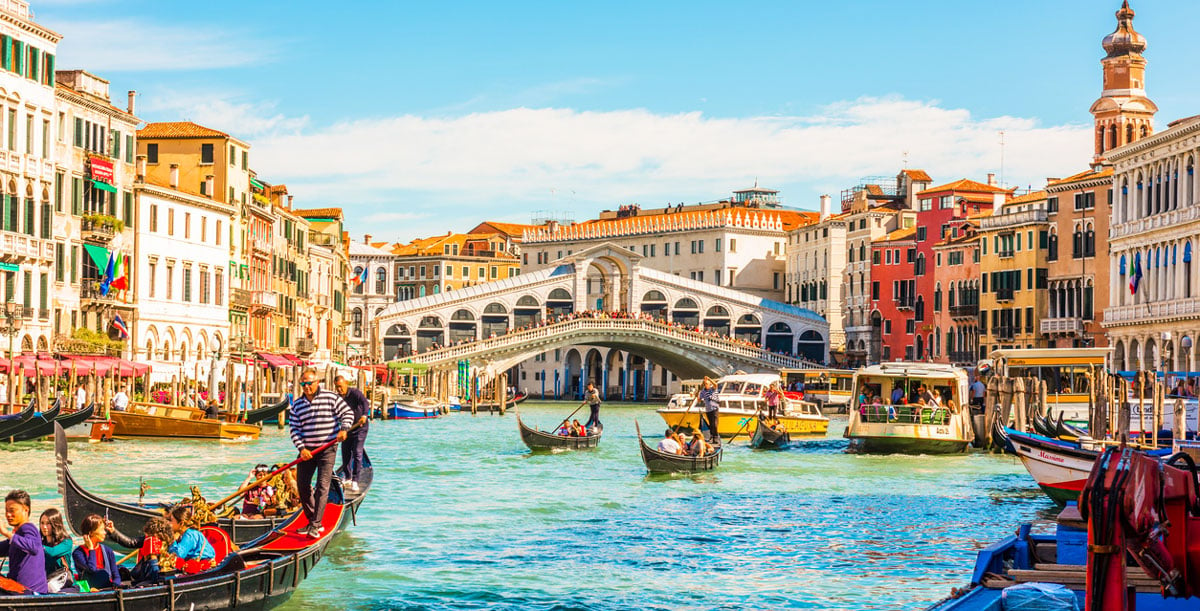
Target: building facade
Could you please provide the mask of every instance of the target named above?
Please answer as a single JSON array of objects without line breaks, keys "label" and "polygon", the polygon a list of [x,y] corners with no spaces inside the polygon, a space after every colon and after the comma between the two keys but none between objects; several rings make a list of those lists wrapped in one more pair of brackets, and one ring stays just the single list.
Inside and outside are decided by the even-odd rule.
[{"label": "building facade", "polygon": [[873,241],[865,256],[869,269],[871,283],[868,290],[871,315],[869,322],[876,331],[871,338],[878,338],[878,349],[870,352],[879,354],[879,361],[903,360],[912,361],[915,355],[914,343],[920,341],[915,325],[914,309],[917,299],[914,276],[916,247],[914,227],[900,228]]},{"label": "building facade", "polygon": [[394,263],[395,294],[398,300],[406,300],[460,289],[482,283],[505,279],[520,274],[521,266],[514,240],[501,234],[466,234],[449,232],[445,235],[418,239],[406,244],[395,244],[391,250]]},{"label": "building facade", "polygon": [[396,284],[393,279],[396,269],[395,256],[387,249],[387,243],[372,243],[369,233],[362,242],[350,242],[349,249],[351,276],[348,295],[349,327],[348,332],[349,356],[350,362],[371,362],[371,355],[378,353],[379,339],[374,333],[376,316],[389,305],[396,302]]},{"label": "building facade", "polygon": [[980,219],[981,273],[983,279],[980,306],[981,345],[989,351],[1004,348],[1027,348],[1046,347],[1039,324],[1046,314],[1048,277],[1047,258],[1051,225],[1047,215],[1047,192],[1037,191],[1010,200]]},{"label": "building facade", "polygon": [[830,362],[845,362],[846,337],[842,321],[844,313],[843,292],[845,278],[847,218],[845,213],[831,214],[831,197],[824,194],[821,198],[820,218],[816,224],[799,227],[788,232],[786,274],[786,302],[811,310],[826,318],[830,326]]},{"label": "building facade", "polygon": [[292,209],[296,216],[304,220],[308,226],[307,249],[312,277],[313,311],[312,328],[298,330],[313,341],[313,352],[309,355],[312,360],[345,363],[347,358],[347,296],[349,273],[349,237],[344,228],[344,214],[341,208],[318,208],[314,209]]},{"label": "building facade", "polygon": [[933,295],[933,350],[933,361],[972,368],[979,358],[979,303],[981,283],[980,265],[981,261],[978,218],[952,223],[950,233],[933,247],[935,288]]},{"label": "building facade", "polygon": [[1108,339],[1103,329],[1103,313],[1108,303],[1111,277],[1107,272],[1109,224],[1112,208],[1112,167],[1099,167],[1063,179],[1050,181],[1047,186],[1047,212],[1050,223],[1046,265],[1049,271],[1047,314],[1040,322],[1040,329],[1048,347],[1108,347]]}]

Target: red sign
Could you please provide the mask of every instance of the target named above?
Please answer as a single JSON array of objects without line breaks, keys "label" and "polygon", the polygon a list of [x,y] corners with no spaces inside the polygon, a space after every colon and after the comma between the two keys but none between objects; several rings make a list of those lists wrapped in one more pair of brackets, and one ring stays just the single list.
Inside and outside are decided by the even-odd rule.
[{"label": "red sign", "polygon": [[111,160],[93,156],[90,159],[90,166],[91,178],[97,180],[112,184],[114,179],[114,168]]}]

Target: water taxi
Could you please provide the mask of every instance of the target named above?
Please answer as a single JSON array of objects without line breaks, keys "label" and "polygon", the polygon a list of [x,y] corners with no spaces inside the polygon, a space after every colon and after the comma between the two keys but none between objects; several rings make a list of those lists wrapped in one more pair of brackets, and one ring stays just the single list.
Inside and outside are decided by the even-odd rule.
[{"label": "water taxi", "polygon": [[798,398],[815,403],[823,413],[845,413],[851,401],[851,393],[854,371],[850,370],[816,368],[812,369],[782,370],[781,374],[785,383],[784,389],[789,393],[801,393]]},{"label": "water taxi", "polygon": [[[767,414],[766,402],[761,393],[773,383],[783,382],[778,374],[732,374],[720,378],[717,382],[719,409],[719,434],[726,438],[737,436],[749,439],[757,428],[757,414]],[[782,398],[779,419],[790,435],[823,435],[827,432],[829,419],[811,402]],[[698,428],[704,408],[694,396],[688,402],[676,401],[657,411],[668,426],[679,428]]]},{"label": "water taxi", "polygon": [[[944,364],[893,362],[862,368],[855,373],[853,386],[854,392],[845,436],[850,440],[850,451],[869,453],[894,453],[937,454],[961,452],[973,441],[974,436],[969,409],[964,404],[968,390],[967,374],[963,369]],[[919,403],[918,390],[923,385],[940,396],[940,404],[927,406]],[[898,402],[892,402],[891,398],[897,389],[903,394]]]}]

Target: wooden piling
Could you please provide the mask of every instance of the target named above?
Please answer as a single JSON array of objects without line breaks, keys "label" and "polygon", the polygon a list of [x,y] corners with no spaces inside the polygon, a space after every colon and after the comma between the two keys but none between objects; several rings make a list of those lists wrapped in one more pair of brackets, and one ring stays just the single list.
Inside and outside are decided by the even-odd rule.
[{"label": "wooden piling", "polygon": [[1173,412],[1174,417],[1173,424],[1173,440],[1183,440],[1186,436],[1186,412],[1184,402],[1182,398],[1177,398],[1174,403]]},{"label": "wooden piling", "polygon": [[1152,435],[1153,447],[1158,448],[1159,434],[1162,421],[1164,396],[1165,392],[1165,385],[1156,380],[1154,384],[1154,389],[1152,429]]},{"label": "wooden piling", "polygon": [[499,411],[500,415],[504,415],[506,413],[507,403],[507,386],[508,374],[507,372],[500,374],[498,380],[498,386],[497,391],[498,397]]},{"label": "wooden piling", "polygon": [[478,408],[479,382],[480,380],[478,375],[471,375],[469,386],[471,406],[471,412],[473,415],[477,414]]}]

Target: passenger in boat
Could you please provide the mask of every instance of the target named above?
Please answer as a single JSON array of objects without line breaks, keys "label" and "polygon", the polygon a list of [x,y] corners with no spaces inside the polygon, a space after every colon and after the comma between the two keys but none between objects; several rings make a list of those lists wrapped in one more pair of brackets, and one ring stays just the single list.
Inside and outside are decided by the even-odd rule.
[{"label": "passenger in boat", "polygon": [[567,421],[565,419],[555,433],[559,436],[565,436],[563,437],[571,436],[572,432],[572,425]]},{"label": "passenger in boat", "polygon": [[161,582],[161,573],[173,571],[175,566],[175,557],[167,551],[167,546],[175,537],[167,517],[156,516],[146,522],[139,537],[130,537],[116,529],[110,520],[104,524],[110,538],[123,547],[138,550],[137,563],[130,573],[130,577],[136,586]]},{"label": "passenger in boat", "polygon": [[[264,510],[270,505],[275,492],[273,487],[265,482],[245,492],[243,499],[243,504],[240,517],[246,519],[260,519]],[[267,476],[271,472],[267,464],[258,464],[239,488],[243,488]]]},{"label": "passenger in boat", "polygon": [[[319,537],[323,531],[323,519],[337,454],[336,447],[327,447],[315,456],[312,451],[332,441],[344,442],[353,423],[354,413],[342,398],[335,393],[321,390],[315,369],[308,369],[302,375],[300,384],[304,395],[295,400],[288,419],[293,443],[298,450],[301,461],[298,466],[297,476],[301,503],[311,526],[303,533],[313,538]],[[316,478],[315,490],[313,484],[314,474]]]},{"label": "passenger in boat", "polygon": [[285,515],[291,513],[300,507],[298,487],[296,480],[296,467],[286,468],[286,463],[274,464],[272,471],[284,470],[267,482],[274,488],[274,495],[271,500],[271,505],[263,510],[263,516]]},{"label": "passenger in boat", "polygon": [[[704,407],[705,417],[708,422],[709,433],[711,438],[715,443],[719,436],[719,406],[716,382],[709,377],[705,375],[701,386],[697,391],[697,398]],[[699,435],[699,429],[695,432]]]},{"label": "passenger in boat", "polygon": [[571,429],[571,436],[583,437],[587,436],[587,431],[584,426],[579,423],[578,419],[572,420]]},{"label": "passenger in boat", "polygon": [[38,527],[28,520],[32,509],[29,495],[24,490],[13,490],[5,497],[5,514],[7,526],[0,524],[0,535],[7,538],[0,542],[0,556],[7,557],[9,568],[7,577],[35,593],[44,594],[48,592],[45,567],[45,553],[41,536]]},{"label": "passenger in boat", "polygon": [[981,408],[984,406],[984,401],[986,393],[986,387],[982,381],[982,380],[977,377],[971,385],[970,388],[970,405],[974,407]]},{"label": "passenger in boat", "polygon": [[112,409],[119,411],[126,411],[129,405],[129,398],[125,390],[125,385],[122,383],[118,388],[117,393],[112,397],[111,402]]},{"label": "passenger in boat", "polygon": [[693,434],[692,438],[685,448],[686,455],[694,457],[702,457],[709,453],[710,449],[709,445],[705,440],[701,432],[697,430]]},{"label": "passenger in boat", "polygon": [[357,388],[351,388],[348,380],[345,376],[339,375],[335,378],[335,389],[352,411],[357,428],[348,432],[346,440],[341,446],[342,454],[342,468],[346,475],[346,486],[355,493],[359,490],[357,481],[364,464],[365,442],[368,431],[369,402],[363,393]]},{"label": "passenger in boat", "polygon": [[205,418],[215,420],[220,420],[220,408],[215,399],[208,402],[205,411]]},{"label": "passenger in boat", "polygon": [[905,398],[905,393],[902,386],[898,385],[893,388],[891,395],[891,403],[895,405],[903,404],[901,403]]},{"label": "passenger in boat", "polygon": [[53,592],[59,591],[70,581],[69,577],[74,573],[72,554],[74,547],[72,539],[64,524],[62,516],[58,509],[50,508],[40,514],[39,525],[43,545],[46,575],[49,590]]},{"label": "passenger in boat", "polygon": [[779,387],[778,382],[774,382],[763,392],[763,396],[766,402],[768,415],[770,418],[774,418],[778,411],[783,394]]},{"label": "passenger in boat", "polygon": [[664,453],[677,455],[682,454],[682,448],[675,438],[675,432],[669,428],[664,432],[664,438],[660,440],[657,446],[657,450]]},{"label": "passenger in boat", "polygon": [[918,393],[923,405],[935,406],[939,404],[941,398],[931,388],[921,385],[918,390]]},{"label": "passenger in boat", "polygon": [[104,518],[97,514],[90,514],[81,521],[80,532],[84,532],[83,543],[73,552],[73,558],[77,581],[86,581],[89,590],[93,590],[117,587],[121,585],[121,578],[115,555],[111,548],[103,544],[109,534]]},{"label": "passenger in boat", "polygon": [[193,508],[187,505],[177,505],[168,513],[168,520],[175,539],[168,547],[168,551],[178,559],[177,569],[187,574],[195,574],[214,567],[215,551],[212,546],[198,529],[192,527],[192,520]]}]

